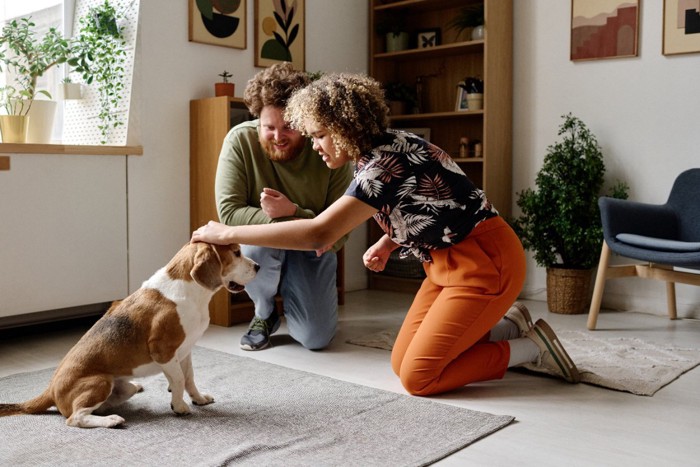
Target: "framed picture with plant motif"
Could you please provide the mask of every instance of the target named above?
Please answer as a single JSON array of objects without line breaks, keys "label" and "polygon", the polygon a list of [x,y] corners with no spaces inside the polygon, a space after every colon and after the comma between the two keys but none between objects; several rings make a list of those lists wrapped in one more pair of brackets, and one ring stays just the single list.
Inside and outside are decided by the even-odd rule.
[{"label": "framed picture with plant motif", "polygon": [[629,57],[638,56],[639,6],[640,0],[606,0],[602,1],[572,0],[571,9],[571,26],[570,59],[574,61]]},{"label": "framed picture with plant motif", "polygon": [[241,49],[246,49],[246,0],[227,0],[223,1],[209,0],[188,0],[189,16],[189,41]]},{"label": "framed picture with plant motif", "polygon": [[700,52],[700,1],[696,0],[664,0],[663,25],[663,54],[668,55]]},{"label": "framed picture with plant motif", "polygon": [[305,0],[254,0],[255,14],[254,28],[255,50],[255,66],[262,67],[267,67],[280,62],[291,62],[295,70],[305,71]]}]

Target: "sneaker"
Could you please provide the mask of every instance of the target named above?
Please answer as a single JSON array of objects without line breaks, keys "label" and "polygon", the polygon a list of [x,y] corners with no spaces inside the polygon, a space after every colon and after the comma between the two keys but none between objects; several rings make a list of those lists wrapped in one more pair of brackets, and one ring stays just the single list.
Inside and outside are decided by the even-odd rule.
[{"label": "sneaker", "polygon": [[513,304],[504,317],[504,319],[508,320],[515,324],[520,331],[520,337],[525,337],[528,332],[533,328],[533,322],[530,314],[526,306],[520,302],[514,302]]},{"label": "sneaker", "polygon": [[540,354],[536,363],[532,363],[524,364],[523,367],[537,371],[543,371],[549,374],[560,377],[571,383],[578,383],[581,379],[577,368],[552,329],[544,320],[539,319],[531,330],[525,336],[535,342],[540,349]]},{"label": "sneaker", "polygon": [[253,319],[250,324],[247,332],[241,337],[240,348],[244,350],[252,351],[266,349],[270,344],[270,335],[277,331],[281,322],[279,315],[275,312],[267,319],[263,319],[256,316]]}]

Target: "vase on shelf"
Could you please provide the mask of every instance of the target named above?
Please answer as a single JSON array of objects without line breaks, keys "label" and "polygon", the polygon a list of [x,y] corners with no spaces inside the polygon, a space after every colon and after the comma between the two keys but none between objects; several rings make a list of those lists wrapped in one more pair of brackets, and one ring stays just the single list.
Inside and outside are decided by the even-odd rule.
[{"label": "vase on shelf", "polygon": [[386,34],[386,52],[395,52],[404,50],[408,49],[409,41],[409,35],[407,32],[403,32],[395,33],[391,32]]},{"label": "vase on shelf", "polygon": [[485,28],[483,24],[477,26],[473,28],[471,35],[471,39],[476,41],[477,40],[483,40],[485,35]]},{"label": "vase on shelf", "polygon": [[467,93],[467,106],[468,110],[481,110],[483,107],[483,93]]}]

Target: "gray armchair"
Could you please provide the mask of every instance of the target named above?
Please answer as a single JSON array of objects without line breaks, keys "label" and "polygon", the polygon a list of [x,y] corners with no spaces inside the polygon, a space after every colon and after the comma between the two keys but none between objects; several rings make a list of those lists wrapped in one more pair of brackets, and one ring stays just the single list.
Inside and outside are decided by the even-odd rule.
[{"label": "gray armchair", "polygon": [[[635,276],[651,279],[664,280],[667,284],[667,303],[670,320],[676,318],[675,282],[700,286],[700,275],[673,269],[678,267],[700,270],[700,168],[693,168],[683,172],[676,178],[667,202],[661,205],[655,205],[604,197],[599,199],[599,204],[604,235],[604,240],[587,323],[588,329],[595,330],[606,280],[616,278]],[[646,263],[640,264],[609,266],[611,252]]]}]

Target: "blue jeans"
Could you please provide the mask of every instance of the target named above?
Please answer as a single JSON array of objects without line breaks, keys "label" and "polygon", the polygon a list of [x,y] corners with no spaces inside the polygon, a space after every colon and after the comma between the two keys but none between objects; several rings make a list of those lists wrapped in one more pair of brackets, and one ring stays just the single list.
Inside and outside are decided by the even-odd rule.
[{"label": "blue jeans", "polygon": [[337,308],[338,302],[336,280],[337,257],[335,253],[328,252],[319,257],[312,251],[283,250],[246,245],[241,245],[242,253],[260,265],[260,269],[256,277],[245,286],[245,290],[254,303],[256,316],[262,319],[268,319],[274,311],[274,298],[278,291],[282,297],[284,312],[290,336],[308,349],[321,349],[327,346],[335,335],[338,317]]}]

